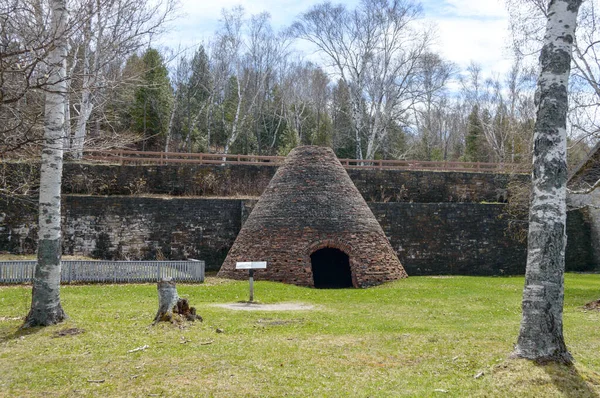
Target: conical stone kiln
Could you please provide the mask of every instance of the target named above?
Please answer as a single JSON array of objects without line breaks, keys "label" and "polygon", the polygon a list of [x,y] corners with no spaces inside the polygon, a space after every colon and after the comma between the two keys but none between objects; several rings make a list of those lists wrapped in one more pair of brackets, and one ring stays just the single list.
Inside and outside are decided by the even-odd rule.
[{"label": "conical stone kiln", "polygon": [[328,288],[347,287],[366,287],[406,277],[406,273],[372,212],[332,150],[324,147],[302,146],[293,150],[271,180],[239,233],[217,276],[238,279],[247,278],[247,271],[235,270],[235,264],[239,261],[268,261],[267,269],[255,272],[255,278],[299,285]]}]

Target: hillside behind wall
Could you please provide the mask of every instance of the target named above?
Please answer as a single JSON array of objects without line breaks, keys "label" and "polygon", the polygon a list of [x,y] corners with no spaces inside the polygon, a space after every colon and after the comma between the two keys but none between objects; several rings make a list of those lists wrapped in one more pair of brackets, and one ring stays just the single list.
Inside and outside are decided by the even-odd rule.
[{"label": "hillside behind wall", "polygon": [[[64,253],[90,255],[105,258],[139,259],[172,258],[193,258],[206,260],[207,269],[218,270],[256,199],[276,169],[271,166],[201,166],[180,168],[172,166],[84,166],[71,164],[66,166],[63,208]],[[489,275],[523,274],[525,266],[526,244],[515,240],[507,231],[508,218],[505,212],[508,182],[513,178],[526,182],[528,177],[493,174],[402,171],[349,170],[349,174],[381,225],[404,267],[409,275],[444,274]],[[31,253],[35,252],[37,208],[31,204],[4,200],[0,201],[0,251],[15,253]],[[571,271],[590,271],[596,269],[590,248],[590,227],[584,209],[568,213],[567,269]],[[185,194],[189,196],[140,197],[129,194]],[[190,196],[192,191],[206,197]]]}]

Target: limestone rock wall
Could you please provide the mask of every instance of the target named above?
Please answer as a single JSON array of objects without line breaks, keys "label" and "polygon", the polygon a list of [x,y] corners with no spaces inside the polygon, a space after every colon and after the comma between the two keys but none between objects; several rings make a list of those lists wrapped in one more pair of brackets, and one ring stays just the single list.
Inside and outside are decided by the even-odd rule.
[{"label": "limestone rock wall", "polygon": [[[508,232],[508,218],[504,210],[505,204],[438,203],[434,204],[370,203],[371,208],[389,239],[393,247],[409,275],[520,275],[525,273],[527,242],[521,242]],[[571,271],[594,271],[596,265],[590,249],[591,225],[583,210],[568,211],[567,228],[566,270]]]},{"label": "limestone rock wall", "polygon": [[[241,228],[242,222],[257,200],[237,199],[204,199],[200,198],[178,199],[124,197],[67,196],[63,199],[63,247],[66,254],[136,259],[154,259],[159,255],[175,258],[193,258],[206,260],[208,270],[218,270]],[[526,243],[513,240],[507,232],[507,221],[503,204],[447,203],[432,204],[412,203],[370,203],[369,207],[379,222],[392,247],[409,275],[446,274],[485,275],[516,275],[525,273]],[[33,198],[26,202],[14,202],[0,201],[0,251],[14,253],[35,253],[37,226],[37,208]],[[568,271],[593,271],[596,265],[590,246],[592,231],[588,215],[585,209],[568,212],[566,266]]]},{"label": "limestone rock wall", "polygon": [[[207,269],[218,270],[257,199],[239,199],[235,195],[257,196],[261,194],[276,171],[277,167],[240,165],[224,166],[98,166],[71,163],[65,165],[63,244],[65,253],[132,259],[165,257],[174,258],[199,258],[207,261]],[[403,265],[410,275],[461,273],[473,275],[523,274],[525,265],[525,243],[514,241],[507,232],[507,222],[503,204],[488,204],[484,202],[502,202],[506,196],[508,183],[515,180],[527,183],[528,177],[491,174],[349,169],[349,176],[367,201]],[[0,202],[0,251],[12,253],[35,253],[37,241],[37,199],[33,196],[14,201],[4,198]],[[598,211],[591,207],[568,212],[567,271],[590,271],[596,269],[600,259]],[[9,177],[4,180],[7,186],[18,185],[38,174],[35,165],[3,163],[0,171]],[[570,195],[571,205],[580,207],[599,200],[591,195]],[[197,195],[202,197],[167,197],[112,196],[150,194]],[[206,199],[210,195],[221,195],[225,198]],[[35,185],[28,187],[28,192],[35,192]]]},{"label": "limestone rock wall", "polygon": [[[111,197],[89,196],[64,196],[63,201],[63,253],[88,256],[96,258],[121,260],[200,259],[204,260],[208,269],[215,270],[219,268],[241,227],[242,201],[234,199],[213,200],[181,198]],[[0,202],[0,251],[15,253],[30,254],[35,252],[37,231],[37,208],[24,205],[18,202]]]}]

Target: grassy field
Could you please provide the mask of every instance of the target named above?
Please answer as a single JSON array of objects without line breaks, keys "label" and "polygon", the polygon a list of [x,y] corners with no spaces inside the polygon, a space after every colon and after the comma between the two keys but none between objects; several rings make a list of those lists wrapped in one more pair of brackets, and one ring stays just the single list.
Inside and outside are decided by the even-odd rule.
[{"label": "grassy field", "polygon": [[[600,298],[600,275],[570,275],[566,277],[565,337],[577,364],[573,367],[536,365],[527,361],[509,359],[519,328],[523,278],[444,277],[414,277],[370,289],[319,290],[266,282],[255,283],[256,298],[263,303],[301,303],[314,305],[314,309],[299,311],[235,311],[214,305],[222,303],[234,303],[247,298],[247,282],[234,282],[211,278],[203,285],[178,285],[179,295],[188,298],[204,318],[204,322],[181,325],[162,324],[150,326],[157,307],[156,285],[102,285],[64,286],[61,291],[63,306],[71,319],[62,325],[23,332],[18,329],[30,305],[30,287],[0,287],[0,396],[13,397],[60,396],[187,397],[192,396],[237,397],[551,397],[597,397],[600,391],[600,312],[582,310],[584,303]],[[76,327],[83,333],[60,336],[60,332]],[[132,352],[127,352],[143,346],[148,348]]]}]

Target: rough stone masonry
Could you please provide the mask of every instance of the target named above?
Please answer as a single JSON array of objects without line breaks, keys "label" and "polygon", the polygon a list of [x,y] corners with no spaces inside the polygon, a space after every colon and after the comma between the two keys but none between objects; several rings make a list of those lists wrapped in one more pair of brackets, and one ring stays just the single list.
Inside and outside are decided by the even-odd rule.
[{"label": "rough stone masonry", "polygon": [[255,278],[309,286],[314,286],[313,271],[311,264],[311,254],[322,248],[335,248],[348,255],[353,287],[365,287],[408,276],[402,266],[375,217],[332,150],[328,148],[312,146],[304,146],[296,148],[290,153],[265,190],[236,239],[218,275],[224,277],[241,279],[246,277],[246,272],[234,269],[236,261],[268,261],[267,270],[256,270]]}]

